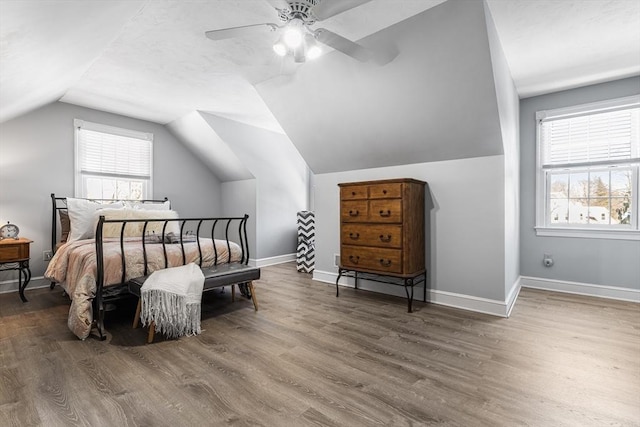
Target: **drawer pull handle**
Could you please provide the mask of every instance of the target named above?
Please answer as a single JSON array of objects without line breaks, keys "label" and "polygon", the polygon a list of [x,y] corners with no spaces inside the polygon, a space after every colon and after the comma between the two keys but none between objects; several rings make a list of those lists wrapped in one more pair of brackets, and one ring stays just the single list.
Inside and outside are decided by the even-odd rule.
[{"label": "drawer pull handle", "polygon": [[391,211],[389,210],[386,211],[386,212],[382,210],[380,210],[379,213],[380,216],[383,217],[389,217],[391,215]]},{"label": "drawer pull handle", "polygon": [[387,235],[386,238],[384,235],[380,235],[379,238],[381,241],[386,243],[390,242],[392,237],[391,235]]},{"label": "drawer pull handle", "polygon": [[349,237],[353,240],[358,240],[360,235],[358,234],[360,233],[349,233]]},{"label": "drawer pull handle", "polygon": [[351,255],[350,254],[349,259],[353,264],[358,264],[359,260],[359,256],[355,256]]},{"label": "drawer pull handle", "polygon": [[351,196],[354,196],[356,195],[356,192],[354,191],[353,190],[351,194],[353,195]]},{"label": "drawer pull handle", "polygon": [[387,194],[387,190],[386,189],[381,192],[386,195]]},{"label": "drawer pull handle", "polygon": [[357,210],[353,211],[355,210],[350,210],[349,212],[349,216],[355,217],[359,215],[359,211]]},{"label": "drawer pull handle", "polygon": [[381,265],[385,267],[389,267],[391,264],[392,263],[391,260],[387,260],[381,259],[379,261]]}]

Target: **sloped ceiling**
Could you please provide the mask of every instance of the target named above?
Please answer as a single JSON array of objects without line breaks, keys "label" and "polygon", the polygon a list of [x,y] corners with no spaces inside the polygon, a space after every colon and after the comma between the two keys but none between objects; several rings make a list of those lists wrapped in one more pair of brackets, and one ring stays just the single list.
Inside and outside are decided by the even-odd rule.
[{"label": "sloped ceiling", "polygon": [[[295,66],[274,56],[270,47],[277,35],[238,38],[214,42],[203,37],[206,30],[275,21],[275,10],[264,0],[46,0],[0,0],[0,123],[56,100],[164,124],[190,122],[199,111],[275,132],[286,132],[315,172],[494,154],[499,152],[494,95],[492,91],[485,30],[476,15],[483,0],[452,0],[452,5],[439,0],[373,0],[322,22],[321,26],[372,47],[396,46],[399,56],[384,68],[364,65],[330,49],[316,62]],[[487,0],[520,97],[640,74],[640,2],[636,0]],[[247,176],[247,169],[240,167],[229,176]],[[216,156],[222,151],[210,149],[210,156]],[[214,161],[209,163],[215,174],[218,167]],[[198,150],[208,150],[200,141]]]},{"label": "sloped ceiling", "polygon": [[394,61],[382,67],[344,60],[337,53],[329,55],[312,67],[301,68],[293,78],[274,79],[257,85],[258,91],[314,172],[320,173],[501,154],[502,144],[494,81],[482,2],[451,0],[361,40],[362,45],[373,47],[395,43],[400,53]]},{"label": "sloped ceiling", "polygon": [[61,98],[70,88],[74,87],[95,61],[98,54],[109,46],[117,37],[125,26],[141,8],[145,1],[79,2],[65,5],[58,2],[25,0],[21,1],[3,1],[0,6],[0,122],[35,109]]},{"label": "sloped ceiling", "polygon": [[[129,1],[106,0],[98,1],[76,0],[0,0],[0,69],[2,92],[0,122],[56,100],[163,124],[169,123],[195,111],[201,111],[277,132],[283,131],[252,85],[301,67],[276,56],[270,48],[279,36],[275,33],[213,42],[204,36],[206,30],[266,22],[278,22],[276,10],[265,0],[159,0]],[[323,21],[321,26],[356,40],[440,3],[445,0],[373,0],[368,3]]]},{"label": "sloped ceiling", "polygon": [[628,77],[640,74],[640,0],[487,0],[509,65],[510,70],[521,98]]},{"label": "sloped ceiling", "polygon": [[223,182],[251,179],[255,177],[245,165],[244,161],[240,159],[229,144],[223,140],[215,129],[215,125],[210,122],[210,115],[198,111],[194,111],[167,125],[168,130],[199,158]]}]

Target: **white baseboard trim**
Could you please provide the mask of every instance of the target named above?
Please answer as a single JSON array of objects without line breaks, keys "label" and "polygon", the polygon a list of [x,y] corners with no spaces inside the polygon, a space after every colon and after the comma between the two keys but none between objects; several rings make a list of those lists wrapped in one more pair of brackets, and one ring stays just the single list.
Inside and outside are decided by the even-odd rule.
[{"label": "white baseboard trim", "polygon": [[506,299],[506,317],[510,317],[512,310],[519,295],[521,288],[522,288],[521,277],[519,276],[513,285]]},{"label": "white baseboard trim", "polygon": [[249,265],[257,267],[264,267],[293,261],[297,261],[296,260],[297,253],[291,253],[293,254],[288,254],[277,256],[258,259],[249,259]]},{"label": "white baseboard trim", "polygon": [[521,287],[546,290],[567,293],[627,301],[640,303],[640,290],[627,288],[603,285],[598,285],[578,282],[564,281],[551,279],[530,277],[526,276],[521,276]]},{"label": "white baseboard trim", "polygon": [[[295,253],[259,259],[249,259],[249,265],[259,267],[263,267],[295,261],[297,254]],[[0,293],[18,292],[18,279],[14,280],[10,280],[0,281]],[[37,277],[32,277],[27,289],[32,289],[43,288],[49,286],[48,282],[35,284],[34,281],[44,280],[44,276],[39,276]]]},{"label": "white baseboard trim", "polygon": [[[466,310],[488,314],[501,317],[508,317],[517,297],[520,287],[518,280],[511,289],[508,302],[443,291],[427,289],[427,301],[433,303]],[[359,289],[370,290],[387,294],[407,298],[402,286],[389,286],[363,280],[359,282]],[[328,283],[335,285],[337,277],[337,273],[324,271],[314,270],[313,276],[313,280]],[[339,285],[354,288],[353,279],[341,277]],[[422,301],[422,286],[415,288],[414,300]]]},{"label": "white baseboard trim", "polygon": [[[6,280],[0,282],[0,294],[14,292],[18,292],[18,280],[16,279],[14,280]],[[42,276],[32,277],[31,280],[27,286],[26,290],[44,288],[49,286],[49,282]]]}]

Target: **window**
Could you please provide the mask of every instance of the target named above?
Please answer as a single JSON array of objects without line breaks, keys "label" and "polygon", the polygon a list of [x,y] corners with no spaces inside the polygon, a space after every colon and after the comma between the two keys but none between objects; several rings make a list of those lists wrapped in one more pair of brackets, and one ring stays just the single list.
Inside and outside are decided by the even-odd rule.
[{"label": "window", "polygon": [[615,238],[640,240],[639,225],[639,203],[638,199],[640,158],[640,95],[626,98],[554,110],[537,112],[537,206],[536,229],[538,235]]},{"label": "window", "polygon": [[75,131],[75,193],[76,197],[96,199],[127,199],[136,200],[152,198],[152,148],[153,134],[145,133],[88,122],[75,119],[74,123]]}]

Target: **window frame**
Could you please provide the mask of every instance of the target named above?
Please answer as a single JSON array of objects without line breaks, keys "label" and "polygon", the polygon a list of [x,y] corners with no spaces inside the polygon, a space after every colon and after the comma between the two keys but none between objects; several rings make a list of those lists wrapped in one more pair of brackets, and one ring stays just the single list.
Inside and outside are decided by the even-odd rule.
[{"label": "window frame", "polygon": [[[544,166],[543,157],[543,145],[541,128],[545,119],[586,115],[626,108],[630,105],[640,108],[640,95],[632,96],[536,112],[536,178],[535,201],[536,212],[535,223],[535,231],[537,236],[616,239],[625,240],[640,240],[640,199],[639,195],[640,187],[640,159],[633,159],[626,161],[615,160],[603,162],[586,162],[570,165]],[[632,171],[631,219],[630,227],[623,227],[619,225],[557,224],[550,224],[550,181],[546,177],[556,171],[565,170],[569,171],[584,170],[591,168],[615,167],[629,165]]]},{"label": "window frame", "polygon": [[102,174],[98,173],[94,174],[83,173],[81,169],[80,160],[80,140],[79,133],[81,129],[108,134],[143,140],[149,142],[149,178],[138,176],[139,180],[146,181],[143,185],[143,191],[141,199],[152,199],[153,197],[153,133],[139,131],[102,124],[78,119],[74,119],[74,195],[78,198],[88,198],[83,184],[83,176],[111,177],[134,181],[136,179],[133,175],[110,174]]}]

